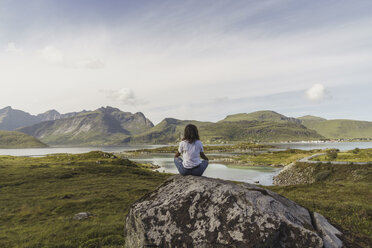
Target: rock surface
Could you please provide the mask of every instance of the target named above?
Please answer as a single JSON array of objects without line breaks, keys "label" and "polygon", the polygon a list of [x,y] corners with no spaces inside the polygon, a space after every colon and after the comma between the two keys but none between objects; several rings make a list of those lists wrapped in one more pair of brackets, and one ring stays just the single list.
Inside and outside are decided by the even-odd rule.
[{"label": "rock surface", "polygon": [[315,226],[323,240],[324,246],[326,248],[339,248],[343,247],[343,243],[342,242],[337,236],[341,236],[341,232],[333,226],[329,224],[325,217],[316,212],[313,214],[314,224]]},{"label": "rock surface", "polygon": [[[127,216],[125,230],[126,247],[259,247],[323,247],[323,239],[315,230],[308,210],[282,196],[268,190],[249,184],[242,183],[238,184],[222,180],[202,177],[187,176],[183,177],[178,175],[170,179],[153,192],[145,196],[133,204]],[[324,226],[324,222],[319,224]]]},{"label": "rock surface", "polygon": [[283,168],[278,175],[274,176],[273,181],[274,185],[283,186],[291,185],[304,184],[313,183],[315,182],[314,171],[314,167],[310,166],[304,168],[300,168],[296,163],[291,163]]},{"label": "rock surface", "polygon": [[95,215],[88,212],[81,212],[79,213],[74,215],[73,219],[76,220],[82,220],[87,219],[94,216]]}]

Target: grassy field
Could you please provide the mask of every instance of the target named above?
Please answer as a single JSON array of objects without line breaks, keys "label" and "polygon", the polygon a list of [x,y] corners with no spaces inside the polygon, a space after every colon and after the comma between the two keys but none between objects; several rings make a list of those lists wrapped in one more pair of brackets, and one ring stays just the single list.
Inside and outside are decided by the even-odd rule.
[{"label": "grassy field", "polygon": [[[206,153],[211,152],[243,152],[253,150],[262,150],[266,149],[275,148],[274,146],[262,144],[250,143],[238,143],[240,144],[226,145],[205,145],[203,148]],[[178,150],[178,146],[167,146],[163,147],[148,149],[140,149],[135,151],[131,151],[125,152],[125,153],[133,155],[139,155],[149,153],[174,153]]]},{"label": "grassy field", "polygon": [[343,152],[339,152],[337,153],[337,157],[334,159],[330,159],[329,156],[325,155],[320,156],[313,159],[315,161],[337,161],[356,162],[371,162],[372,164],[372,149],[357,149],[356,147],[356,149],[348,151]]},{"label": "grassy field", "polygon": [[[28,158],[5,156],[0,156],[0,247],[122,247],[125,216],[130,206],[134,201],[155,188],[163,182],[169,175],[153,172],[143,168],[128,160],[116,158],[109,154],[100,152],[93,152],[81,155],[55,155],[42,158]],[[74,220],[73,216],[80,212],[89,212],[95,215],[87,220]]]},{"label": "grassy field", "polygon": [[237,163],[251,165],[281,165],[283,166],[296,161],[304,157],[306,157],[319,152],[320,150],[312,150],[308,151],[295,149],[288,149],[283,151],[278,151],[268,152],[256,154],[244,154],[234,157],[234,159]]},{"label": "grassy field", "polygon": [[316,178],[316,182],[311,184],[305,184],[289,186],[269,186],[268,188],[306,207],[311,211],[319,212],[323,215],[333,224],[340,229],[346,236],[347,241],[351,247],[372,247],[372,165],[342,165],[320,164],[310,164],[300,163],[297,165],[302,172],[307,167],[312,167],[312,176]]},{"label": "grassy field", "polygon": [[342,119],[328,120],[322,119],[316,118],[308,118],[302,119],[302,124],[308,128],[314,130],[321,135],[327,138],[335,139],[340,138],[345,138],[349,139],[358,138],[372,138],[372,122],[365,121],[361,121]]},{"label": "grassy field", "polygon": [[[58,154],[40,158],[0,156],[0,247],[124,247],[123,233],[125,217],[131,204],[145,194],[153,190],[168,178],[169,174],[153,172],[140,165],[125,159],[118,158],[111,154],[100,152],[91,152],[86,154],[74,155]],[[317,174],[327,171],[327,176],[319,177],[316,183],[303,185],[281,187],[273,186],[267,187],[285,196],[314,211],[321,213],[344,232],[349,243],[363,247],[368,247],[372,242],[372,166],[350,165],[339,166],[333,165],[301,165],[318,167],[313,171]],[[91,218],[84,220],[74,220],[73,216],[80,212],[89,212],[93,214]],[[286,157],[290,151],[280,154],[282,158]],[[297,150],[294,154],[303,154]]]}]

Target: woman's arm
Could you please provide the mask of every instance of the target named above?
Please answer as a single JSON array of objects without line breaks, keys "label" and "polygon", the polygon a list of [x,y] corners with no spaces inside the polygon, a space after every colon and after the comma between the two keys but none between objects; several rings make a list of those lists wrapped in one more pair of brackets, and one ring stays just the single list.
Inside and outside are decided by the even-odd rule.
[{"label": "woman's arm", "polygon": [[203,153],[205,152],[200,152],[200,157],[205,160],[209,160],[205,154]]},{"label": "woman's arm", "polygon": [[175,158],[179,157],[181,155],[178,150],[175,155]]}]

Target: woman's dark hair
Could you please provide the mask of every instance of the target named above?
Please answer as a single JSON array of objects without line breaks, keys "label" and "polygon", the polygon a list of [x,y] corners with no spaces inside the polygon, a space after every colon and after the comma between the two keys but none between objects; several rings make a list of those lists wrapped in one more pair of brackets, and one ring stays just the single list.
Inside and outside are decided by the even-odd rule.
[{"label": "woman's dark hair", "polygon": [[193,143],[197,140],[199,140],[199,136],[197,127],[196,126],[192,124],[189,124],[185,127],[183,140],[187,140],[189,143]]}]

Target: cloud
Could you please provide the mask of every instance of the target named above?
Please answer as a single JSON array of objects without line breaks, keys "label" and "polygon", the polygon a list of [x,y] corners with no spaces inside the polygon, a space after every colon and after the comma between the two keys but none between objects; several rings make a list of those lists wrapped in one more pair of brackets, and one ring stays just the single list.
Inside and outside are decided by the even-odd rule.
[{"label": "cloud", "polygon": [[23,51],[24,50],[20,47],[17,47],[14,42],[9,42],[7,45],[6,52],[18,53],[22,53]]},{"label": "cloud", "polygon": [[325,87],[321,84],[314,84],[313,86],[306,91],[306,97],[311,101],[318,101],[324,99],[325,95]]},{"label": "cloud", "polygon": [[133,90],[129,88],[122,88],[118,90],[100,90],[100,92],[106,95],[106,97],[114,101],[119,102],[122,104],[127,105],[137,105],[141,103],[143,103],[142,102],[138,100]]},{"label": "cloud", "polygon": [[44,59],[49,62],[54,63],[62,63],[64,60],[64,54],[60,50],[55,47],[51,45],[49,45],[47,46],[41,50],[41,53]]},{"label": "cloud", "polygon": [[64,67],[71,68],[79,68],[98,69],[103,68],[105,65],[102,61],[96,58],[83,58],[85,59],[77,58],[72,58],[68,56],[67,56],[59,49],[52,45],[49,45],[40,50],[42,56],[47,62],[60,65]]},{"label": "cloud", "polygon": [[231,100],[230,99],[228,96],[224,96],[226,97],[217,97],[212,100],[213,103],[225,103]]},{"label": "cloud", "polygon": [[91,69],[99,69],[105,67],[105,65],[101,60],[94,58],[88,58],[90,59],[85,59],[77,61],[76,64],[77,67],[81,67]]}]

